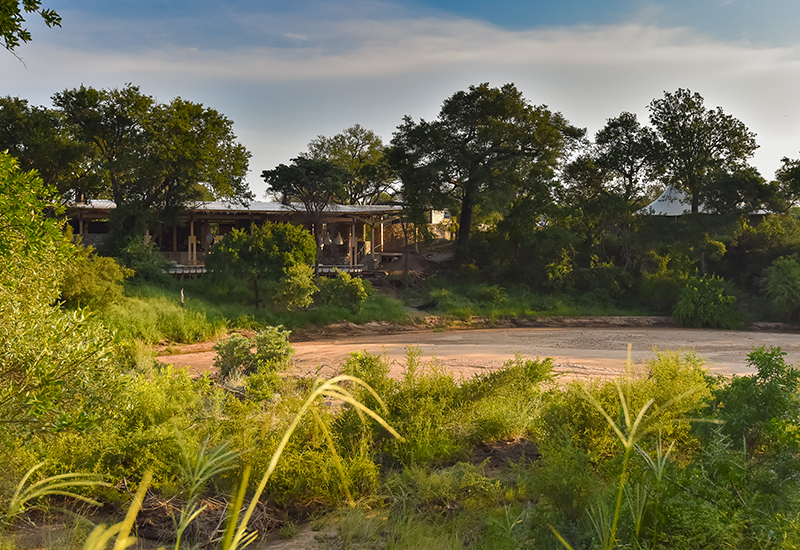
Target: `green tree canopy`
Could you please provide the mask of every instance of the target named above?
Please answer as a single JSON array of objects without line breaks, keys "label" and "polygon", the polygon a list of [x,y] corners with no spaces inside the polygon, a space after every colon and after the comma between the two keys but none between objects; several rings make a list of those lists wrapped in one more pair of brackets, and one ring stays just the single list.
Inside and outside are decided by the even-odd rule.
[{"label": "green tree canopy", "polygon": [[55,110],[42,107],[29,105],[28,101],[13,97],[0,97],[0,151],[7,151],[18,160],[20,169],[25,172],[35,169],[47,185],[55,186],[66,202],[74,200],[84,194],[90,195],[99,191],[98,182],[82,159],[87,152],[87,146],[80,142],[70,138],[67,134],[63,114]]},{"label": "green tree canopy", "polygon": [[209,251],[206,257],[206,265],[213,276],[232,275],[240,278],[251,284],[254,292],[256,305],[261,301],[259,283],[263,281],[277,282],[283,278],[292,267],[299,265],[310,265],[315,259],[315,244],[313,236],[306,229],[290,224],[266,222],[264,224],[252,226],[252,231],[241,229],[234,229]]},{"label": "green tree canopy", "polygon": [[569,124],[561,114],[552,112],[544,106],[532,106],[512,83],[499,88],[491,88],[487,82],[456,93],[445,101],[436,120],[417,122],[407,115],[392,139],[391,163],[401,177],[403,198],[413,209],[448,208],[458,212],[458,243],[465,243],[469,240],[474,212],[478,209],[488,212],[504,213],[519,194],[546,193],[569,140],[583,136],[583,131]]},{"label": "green tree canopy", "polygon": [[710,194],[710,190],[719,182],[718,178],[721,173],[734,174],[750,170],[747,162],[757,148],[754,134],[739,120],[724,113],[721,107],[712,110],[705,107],[703,97],[686,89],[679,89],[673,93],[666,93],[662,99],[653,100],[649,105],[650,119],[659,141],[661,152],[657,161],[665,182],[684,190],[691,199],[691,212],[697,213],[700,205]]},{"label": "green tree canopy", "polygon": [[781,197],[786,201],[785,207],[795,204],[800,198],[800,159],[792,159],[788,157],[781,158],[781,167],[776,171],[775,178],[775,182],[778,186]]},{"label": "green tree canopy", "polygon": [[117,204],[111,229],[124,240],[147,229],[158,230],[162,224],[168,226],[177,224],[177,215],[188,201],[205,199],[209,197],[229,200],[246,204],[253,197],[245,181],[250,154],[236,139],[232,129],[232,122],[214,109],[178,98],[166,103],[159,103],[130,84],[120,89],[97,89],[83,86],[58,93],[53,96],[55,108],[63,117],[67,134],[72,140],[85,145],[86,151],[81,161],[86,168],[87,177],[96,180],[94,187],[101,189],[96,196],[111,198]]},{"label": "green tree canopy", "polygon": [[348,204],[373,204],[380,199],[381,195],[389,190],[394,180],[393,174],[386,161],[386,149],[380,137],[373,132],[357,124],[331,137],[319,136],[308,144],[308,153],[301,156],[320,161],[328,161],[345,170],[350,174],[344,185],[344,195],[341,200]]},{"label": "green tree canopy", "polygon": [[315,160],[302,157],[293,158],[290,165],[281,164],[272,170],[264,170],[261,175],[268,185],[268,192],[278,196],[284,204],[291,205],[299,203],[313,227],[316,244],[316,264],[318,268],[323,244],[323,231],[322,222],[325,211],[335,202],[339,202],[346,196],[345,183],[350,176],[349,172],[327,160]]},{"label": "green tree canopy", "polygon": [[623,111],[618,117],[609,119],[604,127],[595,134],[595,142],[597,149],[594,162],[597,167],[611,174],[610,191],[628,203],[633,203],[642,198],[646,190],[646,183],[657,170],[657,160],[659,156],[659,143],[652,129],[640,124],[635,114]]}]

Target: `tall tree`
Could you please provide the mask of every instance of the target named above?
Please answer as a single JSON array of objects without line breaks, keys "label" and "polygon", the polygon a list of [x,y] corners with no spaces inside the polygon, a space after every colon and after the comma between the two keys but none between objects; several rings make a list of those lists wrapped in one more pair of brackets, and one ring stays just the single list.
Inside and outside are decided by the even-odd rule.
[{"label": "tall tree", "polygon": [[564,151],[567,140],[583,136],[583,131],[570,125],[560,113],[553,113],[544,106],[532,106],[512,83],[499,88],[491,88],[487,82],[456,93],[445,101],[436,120],[416,122],[407,115],[394,134],[392,141],[391,162],[401,176],[403,200],[418,210],[431,207],[458,210],[458,242],[464,244],[469,240],[475,209],[501,213],[509,207],[519,192],[529,193],[547,186]]},{"label": "tall tree", "polygon": [[43,8],[41,0],[3,0],[0,4],[0,44],[13,55],[19,44],[31,41],[31,34],[24,26],[26,13],[37,13],[48,27],[61,26],[61,17],[57,12],[51,9]]},{"label": "tall tree", "polygon": [[609,119],[604,127],[595,134],[595,142],[597,149],[594,162],[598,167],[611,173],[613,179],[611,183],[612,191],[626,201],[632,203],[644,195],[646,182],[657,170],[657,160],[659,156],[659,143],[652,129],[640,124],[635,114],[623,111],[618,117]]},{"label": "tall tree", "polygon": [[649,105],[650,119],[663,150],[658,161],[666,182],[685,190],[691,199],[691,212],[697,213],[700,205],[709,194],[716,176],[721,173],[735,173],[747,170],[747,162],[757,147],[754,134],[739,120],[724,113],[721,107],[711,110],[705,108],[703,97],[686,89],[679,89],[673,93],[665,93],[664,98],[653,100]]},{"label": "tall tree", "polygon": [[394,180],[393,174],[386,161],[386,149],[380,137],[373,132],[357,124],[331,137],[319,136],[308,144],[308,152],[302,156],[321,161],[328,161],[348,171],[350,175],[344,185],[345,195],[343,199],[347,204],[373,204],[380,199],[381,195],[389,190]]},{"label": "tall tree", "polygon": [[82,194],[90,194],[98,191],[98,180],[93,177],[84,160],[88,148],[83,144],[73,139],[67,134],[63,115],[56,110],[38,106],[32,106],[24,99],[7,96],[0,98],[0,151],[4,150],[17,159],[21,170],[26,171],[36,170],[46,184],[55,186],[64,201],[72,201],[80,198]]},{"label": "tall tree", "polygon": [[130,84],[121,89],[99,90],[84,86],[55,94],[53,98],[56,108],[61,112],[74,140],[87,145],[88,149],[84,161],[92,175],[100,181],[105,194],[117,203],[112,228],[121,236],[129,236],[141,232],[146,228],[159,229],[159,224],[174,225],[185,202],[210,197],[244,203],[254,198],[245,181],[250,153],[236,141],[231,121],[215,110],[177,97],[165,105],[142,93],[138,87]]},{"label": "tall tree", "polygon": [[268,191],[278,196],[284,204],[292,206],[298,202],[313,228],[316,245],[315,275],[319,276],[319,264],[321,259],[323,243],[323,224],[324,212],[335,202],[345,195],[345,183],[350,177],[350,173],[330,162],[298,157],[291,160],[291,165],[281,164],[272,170],[264,170],[261,175],[268,185]]}]

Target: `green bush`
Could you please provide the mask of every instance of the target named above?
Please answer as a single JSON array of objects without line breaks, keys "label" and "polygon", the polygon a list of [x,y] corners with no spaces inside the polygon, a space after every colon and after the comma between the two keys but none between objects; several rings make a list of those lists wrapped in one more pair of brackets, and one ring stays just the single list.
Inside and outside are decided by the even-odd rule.
[{"label": "green bush", "polygon": [[61,286],[61,297],[67,306],[98,308],[120,302],[124,295],[123,280],[133,275],[134,271],[121,266],[117,261],[109,257],[98,256],[95,252],[93,247],[79,248],[75,256],[66,266]]},{"label": "green bush", "polygon": [[348,309],[354,312],[360,311],[364,303],[372,292],[372,287],[370,283],[361,279],[351,277],[349,274],[337,270],[335,278],[322,278],[319,283],[319,300],[324,305],[339,307]]},{"label": "green bush", "polygon": [[782,257],[777,259],[764,271],[763,284],[767,295],[775,308],[786,315],[791,320],[797,320],[800,309],[800,264],[795,257]]},{"label": "green bush", "polygon": [[313,295],[319,290],[314,282],[314,271],[312,267],[304,264],[298,264],[285,269],[285,276],[279,282],[275,284],[272,290],[272,298],[275,305],[286,310],[305,309],[309,307],[313,302]]},{"label": "green bush", "polygon": [[120,252],[120,258],[123,265],[133,270],[135,279],[146,281],[166,281],[168,277],[163,271],[171,264],[161,253],[155,242],[147,241],[142,237],[134,237],[129,240],[127,244]]},{"label": "green bush", "polygon": [[735,329],[740,325],[740,317],[735,308],[736,297],[732,295],[725,281],[717,276],[706,277],[691,276],[681,293],[678,302],[673,310],[673,317],[681,326]]},{"label": "green bush", "polygon": [[800,441],[796,427],[800,417],[800,400],[797,393],[800,388],[800,370],[786,364],[784,359],[785,353],[779,348],[766,349],[762,347],[750,353],[748,359],[750,366],[756,368],[756,375],[735,377],[730,382],[714,392],[713,409],[717,418],[724,421],[722,429],[734,441],[740,442],[744,439],[747,449],[751,453],[755,452],[760,444],[768,442],[789,445],[796,451]]},{"label": "green bush", "polygon": [[618,455],[621,450],[617,436],[606,420],[587,398],[587,393],[616,419],[623,415],[617,384],[623,387],[628,410],[639,412],[651,398],[655,401],[643,419],[640,444],[647,450],[659,432],[664,441],[674,442],[681,453],[690,454],[696,451],[697,442],[691,433],[691,425],[687,419],[699,414],[711,392],[702,363],[693,353],[658,352],[656,358],[647,363],[645,371],[630,374],[622,381],[600,380],[571,382],[562,392],[552,394],[543,417],[546,433],[550,436],[569,436],[576,446],[586,452],[590,460],[596,464]]},{"label": "green bush", "polygon": [[[217,353],[214,365],[219,371],[221,377],[226,378],[234,374],[249,375],[253,374],[276,373],[287,369],[290,365],[290,360],[295,351],[287,339],[291,331],[283,330],[282,326],[274,327],[270,326],[259,332],[252,338],[248,338],[239,334],[234,334],[228,339],[219,341],[213,348]],[[255,352],[250,351],[253,347],[257,348]]]},{"label": "green bush", "polygon": [[253,343],[252,339],[246,337],[238,333],[234,333],[227,340],[221,340],[215,344],[214,349],[217,355],[214,361],[215,368],[219,369],[219,373],[222,378],[226,378],[237,372],[246,373],[255,372],[255,355],[251,350]]}]

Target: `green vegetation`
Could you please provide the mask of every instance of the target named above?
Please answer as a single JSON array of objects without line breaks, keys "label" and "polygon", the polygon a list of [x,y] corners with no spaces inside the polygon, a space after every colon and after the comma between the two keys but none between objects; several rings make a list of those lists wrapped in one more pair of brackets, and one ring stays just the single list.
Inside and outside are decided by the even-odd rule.
[{"label": "green vegetation", "polygon": [[[208,257],[213,276],[180,282],[165,278],[155,246],[139,234],[156,219],[173,224],[179,197],[205,196],[200,180],[221,194],[244,198],[240,177],[247,153],[232,141],[229,122],[212,110],[180,100],[161,106],[131,85],[122,90],[71,89],[55,96],[67,133],[50,117],[56,137],[72,135],[85,150],[64,160],[94,159],[107,170],[85,180],[119,201],[114,224],[120,262],[77,248],[63,228],[60,186],[69,170],[49,172],[51,186],[0,152],[0,473],[1,547],[23,548],[16,525],[59,518],[91,516],[101,504],[112,524],[91,527],[80,519],[65,545],[93,550],[128,547],[137,523],[180,548],[241,548],[269,531],[291,538],[308,519],[327,530],[316,539],[323,548],[525,548],[793,548],[799,546],[800,370],[785,363],[781,349],[757,349],[748,356],[755,375],[730,379],[710,377],[696,356],[667,351],[618,380],[558,381],[550,359],[515,357],[496,370],[460,380],[410,347],[398,378],[383,357],[353,353],[330,380],[290,377],[289,330],[312,323],[409,319],[404,305],[345,273],[314,281],[309,265],[320,250],[322,234],[279,223],[229,232]],[[398,280],[408,303],[460,319],[659,311],[686,325],[732,327],[751,318],[797,318],[800,225],[790,213],[751,217],[748,209],[779,204],[796,193],[796,162],[787,158],[774,186],[747,166],[755,138],[739,120],[703,106],[701,96],[682,89],[650,104],[652,130],[624,113],[596,135],[596,142],[567,163],[561,152],[582,148],[582,133],[557,113],[528,104],[512,84],[497,90],[483,84],[449,98],[435,123],[404,121],[389,152],[361,130],[311,143],[317,154],[262,173],[275,192],[303,200],[312,222],[334,196],[366,201],[385,190],[384,153],[402,177],[411,220],[424,204],[459,205],[458,244],[452,269],[415,285],[410,273]],[[219,374],[197,377],[154,361],[149,344],[217,340]],[[671,183],[690,194],[692,214],[674,220],[633,214],[649,197],[645,181]],[[371,141],[370,169],[346,175],[348,139]],[[123,146],[111,152],[101,131],[105,109],[121,115]],[[166,154],[174,141],[182,151],[209,149],[209,158],[179,161]],[[209,143],[200,147],[184,130],[201,121]],[[222,149],[233,155],[225,173],[210,173]],[[147,195],[166,181],[176,181],[176,196]],[[694,120],[710,140],[689,148]],[[25,146],[14,149],[23,157],[38,150]]]}]

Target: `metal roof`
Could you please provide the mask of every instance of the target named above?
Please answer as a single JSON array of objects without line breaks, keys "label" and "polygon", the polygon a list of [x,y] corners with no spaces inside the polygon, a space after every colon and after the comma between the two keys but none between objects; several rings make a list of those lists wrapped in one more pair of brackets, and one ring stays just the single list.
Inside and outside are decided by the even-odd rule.
[{"label": "metal roof", "polygon": [[[279,202],[271,202],[253,201],[246,206],[236,203],[221,201],[212,201],[210,202],[192,202],[185,205],[188,211],[193,212],[224,213],[251,213],[256,214],[305,212],[303,205],[298,203],[291,205],[285,205]],[[326,208],[325,212],[347,215],[365,215],[396,214],[401,210],[401,206],[389,205],[353,205],[331,204]],[[116,204],[109,200],[91,200],[84,203],[74,203],[67,205],[70,210],[77,211],[108,211],[116,208]]]}]

